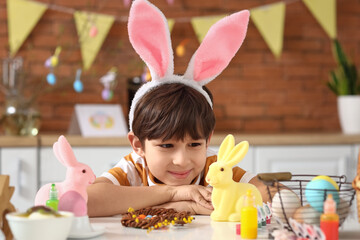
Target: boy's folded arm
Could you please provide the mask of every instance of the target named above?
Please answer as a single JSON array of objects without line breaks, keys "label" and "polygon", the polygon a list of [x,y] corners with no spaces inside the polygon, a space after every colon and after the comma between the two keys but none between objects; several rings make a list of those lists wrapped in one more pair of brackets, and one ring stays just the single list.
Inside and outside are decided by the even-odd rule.
[{"label": "boy's folded arm", "polygon": [[190,212],[191,215],[210,215],[213,210],[213,209],[206,208],[199,204],[193,201],[178,201],[176,202],[169,202],[159,205],[153,207],[158,208],[172,208],[180,212],[181,211],[185,211]]},{"label": "boy's folded arm", "polygon": [[162,185],[149,187],[147,186],[122,186],[114,185],[111,181],[104,177],[98,177],[94,183],[87,188],[88,198],[88,214],[90,217],[109,216],[126,213],[129,207],[136,209],[158,205],[171,201],[173,197],[173,192],[170,186]]},{"label": "boy's folded arm", "polygon": [[201,206],[208,209],[213,210],[213,207],[211,203],[211,196],[212,188],[202,186],[198,185],[183,185],[179,186],[171,186],[172,197],[171,201],[175,202],[184,201],[192,201]]}]

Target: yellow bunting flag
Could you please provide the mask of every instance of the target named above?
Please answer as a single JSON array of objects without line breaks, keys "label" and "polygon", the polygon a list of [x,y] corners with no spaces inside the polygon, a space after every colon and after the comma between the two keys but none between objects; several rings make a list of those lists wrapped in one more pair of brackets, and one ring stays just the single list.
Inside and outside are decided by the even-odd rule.
[{"label": "yellow bunting flag", "polygon": [[201,43],[211,26],[221,19],[225,17],[227,15],[218,15],[220,16],[202,17],[195,17],[191,19],[191,23],[199,41]]},{"label": "yellow bunting flag", "polygon": [[283,46],[283,38],[285,15],[285,3],[280,2],[273,4],[269,5],[252,9],[250,15],[252,20],[272,52],[276,58],[279,58],[281,54]]},{"label": "yellow bunting flag", "polygon": [[335,39],[337,34],[336,31],[336,0],[303,0],[304,3],[308,8],[331,39]]},{"label": "yellow bunting flag", "polygon": [[7,0],[8,29],[9,37],[8,36],[9,41],[10,51],[11,56],[14,56],[23,43],[31,32],[46,10],[47,9],[46,5],[31,1],[19,0]]},{"label": "yellow bunting flag", "polygon": [[173,27],[175,23],[175,20],[173,19],[167,19],[168,24],[170,33],[172,32]]},{"label": "yellow bunting flag", "polygon": [[[88,70],[91,66],[106,37],[114,21],[115,20],[113,16],[106,15],[100,14],[94,14],[80,11],[76,11],[74,14],[75,22],[81,48],[81,53],[83,62],[83,66],[84,70]],[[96,34],[90,34],[91,30],[95,27],[96,29]]]}]

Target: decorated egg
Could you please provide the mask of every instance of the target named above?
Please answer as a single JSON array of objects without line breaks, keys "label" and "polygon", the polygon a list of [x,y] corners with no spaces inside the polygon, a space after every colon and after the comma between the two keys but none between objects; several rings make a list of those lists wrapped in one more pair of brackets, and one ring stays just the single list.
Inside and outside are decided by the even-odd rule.
[{"label": "decorated egg", "polygon": [[318,176],[310,181],[306,186],[305,191],[305,196],[308,203],[315,209],[320,212],[323,212],[323,204],[326,199],[327,194],[331,193],[333,196],[333,198],[336,202],[338,206],[339,202],[339,198],[338,187],[336,183],[330,178],[326,176]]},{"label": "decorated egg", "polygon": [[74,80],[73,87],[76,92],[82,92],[83,90],[83,85],[81,81],[80,80],[76,80],[75,82]]},{"label": "decorated egg", "polygon": [[90,29],[89,34],[89,36],[93,38],[97,36],[98,32],[98,30],[96,26],[97,25],[93,25]]},{"label": "decorated egg", "polygon": [[56,83],[56,78],[54,74],[53,73],[49,73],[47,76],[47,80],[48,84],[53,85]]},{"label": "decorated egg", "polygon": [[308,204],[306,205],[301,207],[297,209],[296,210],[293,215],[292,218],[301,223],[305,223],[319,226],[321,213],[316,210]]},{"label": "decorated egg", "polygon": [[290,190],[286,189],[281,190],[275,194],[272,200],[272,215],[278,218],[285,224],[287,223],[286,218],[288,219],[288,218],[292,217],[297,208],[301,207],[301,202],[297,194]]}]

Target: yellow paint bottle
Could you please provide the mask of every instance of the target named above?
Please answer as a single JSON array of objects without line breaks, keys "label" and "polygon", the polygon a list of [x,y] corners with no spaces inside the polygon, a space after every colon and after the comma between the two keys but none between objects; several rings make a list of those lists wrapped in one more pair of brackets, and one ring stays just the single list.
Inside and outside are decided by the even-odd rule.
[{"label": "yellow paint bottle", "polygon": [[258,223],[257,219],[258,215],[257,213],[257,209],[255,206],[255,198],[252,192],[252,190],[248,190],[245,196],[244,197],[244,205],[241,210],[241,238],[244,239],[256,239],[257,237],[257,233]]}]

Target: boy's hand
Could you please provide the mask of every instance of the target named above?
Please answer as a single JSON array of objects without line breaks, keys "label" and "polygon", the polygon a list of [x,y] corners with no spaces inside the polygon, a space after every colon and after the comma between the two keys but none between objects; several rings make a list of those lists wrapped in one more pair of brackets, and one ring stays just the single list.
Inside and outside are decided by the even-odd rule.
[{"label": "boy's hand", "polygon": [[210,215],[213,210],[206,208],[199,204],[193,201],[179,201],[177,202],[170,202],[156,206],[154,207],[157,208],[172,208],[179,212],[184,211],[190,212],[191,215]]},{"label": "boy's hand", "polygon": [[212,189],[213,188],[196,185],[185,185],[181,186],[172,186],[171,189],[172,193],[172,197],[171,201],[175,202],[184,201],[192,201],[201,206],[207,209],[212,210],[213,210],[213,207],[211,201],[211,197]]}]

